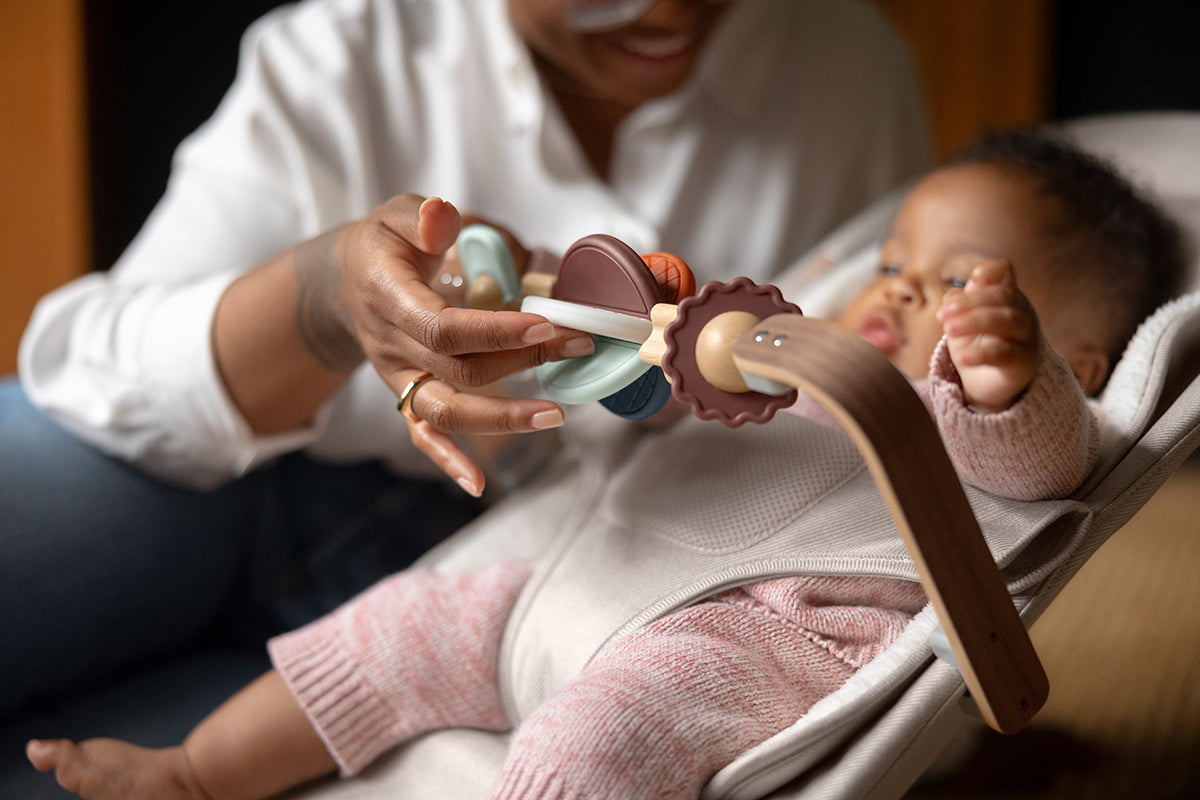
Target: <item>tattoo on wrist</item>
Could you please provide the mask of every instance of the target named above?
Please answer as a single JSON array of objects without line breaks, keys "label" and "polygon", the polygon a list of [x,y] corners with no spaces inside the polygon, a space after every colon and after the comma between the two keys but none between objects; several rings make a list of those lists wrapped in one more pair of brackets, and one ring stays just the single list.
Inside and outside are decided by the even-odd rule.
[{"label": "tattoo on wrist", "polygon": [[346,373],[353,371],[364,360],[364,353],[352,332],[352,320],[341,302],[340,287],[340,265],[337,261],[336,246],[338,231],[334,230],[297,246],[294,252],[294,262],[298,288],[294,317],[296,327],[306,347],[323,366],[332,371]]}]

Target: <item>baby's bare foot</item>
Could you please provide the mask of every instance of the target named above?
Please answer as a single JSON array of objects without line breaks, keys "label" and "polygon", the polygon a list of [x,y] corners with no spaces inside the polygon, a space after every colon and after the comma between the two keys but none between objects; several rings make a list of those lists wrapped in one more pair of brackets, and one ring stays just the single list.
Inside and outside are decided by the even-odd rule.
[{"label": "baby's bare foot", "polygon": [[31,763],[40,771],[54,771],[59,784],[69,791],[90,800],[208,800],[208,796],[195,781],[190,764],[182,748],[148,749],[115,739],[91,739],[78,744],[68,740],[32,740],[27,744],[26,753]]}]

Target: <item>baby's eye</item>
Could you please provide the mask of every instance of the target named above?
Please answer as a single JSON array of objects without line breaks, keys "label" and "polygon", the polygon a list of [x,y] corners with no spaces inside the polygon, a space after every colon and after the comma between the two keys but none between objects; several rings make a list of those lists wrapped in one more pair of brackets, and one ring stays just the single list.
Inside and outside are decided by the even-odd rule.
[{"label": "baby's eye", "polygon": [[879,272],[881,276],[890,278],[899,276],[903,271],[899,265],[891,263],[884,263],[880,265]]},{"label": "baby's eye", "polygon": [[967,281],[965,278],[951,277],[946,279],[945,283],[947,288],[960,289],[965,288]]}]

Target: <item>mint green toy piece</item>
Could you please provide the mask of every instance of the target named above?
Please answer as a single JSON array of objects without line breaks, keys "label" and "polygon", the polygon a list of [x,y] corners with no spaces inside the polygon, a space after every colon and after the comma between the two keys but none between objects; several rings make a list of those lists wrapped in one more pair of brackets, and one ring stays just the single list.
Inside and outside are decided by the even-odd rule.
[{"label": "mint green toy piece", "polygon": [[619,391],[649,370],[651,365],[642,361],[638,355],[639,345],[598,335],[594,336],[595,352],[587,357],[544,363],[536,368],[536,374],[542,388],[553,399],[563,404],[576,405],[598,401]]},{"label": "mint green toy piece", "polygon": [[521,295],[521,285],[507,242],[499,231],[485,224],[473,224],[462,228],[456,241],[459,259],[468,285],[483,275],[491,276],[499,285],[505,304],[515,301]]}]

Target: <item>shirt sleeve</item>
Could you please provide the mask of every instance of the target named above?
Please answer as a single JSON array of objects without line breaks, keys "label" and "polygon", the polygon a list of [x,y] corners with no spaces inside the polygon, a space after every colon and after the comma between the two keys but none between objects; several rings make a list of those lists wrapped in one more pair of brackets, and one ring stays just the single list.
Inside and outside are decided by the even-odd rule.
[{"label": "shirt sleeve", "polygon": [[75,433],[110,454],[141,464],[162,478],[203,488],[246,472],[265,459],[307,443],[323,422],[309,429],[274,436],[256,437],[224,390],[208,341],[212,312],[231,275],[219,274],[179,286],[125,286],[100,275],[89,276],[44,299],[35,312],[21,351],[21,379],[31,399]]},{"label": "shirt sleeve", "polygon": [[239,273],[345,219],[350,208],[333,189],[328,154],[340,144],[320,140],[313,111],[320,96],[337,88],[325,74],[346,75],[329,67],[345,44],[314,16],[320,8],[310,4],[296,13],[275,13],[253,25],[244,38],[238,75],[213,117],[177,148],[166,192],[131,245],[111,270],[90,274],[46,296],[37,307],[24,336],[19,359],[20,377],[31,400],[91,444],[175,483],[206,488],[234,478],[281,453],[305,446],[320,437],[324,421],[321,415],[310,427],[276,436],[256,437],[227,395],[211,354],[211,324],[220,295]]},{"label": "shirt sleeve", "polygon": [[1099,447],[1099,420],[1063,357],[1049,347],[1029,387],[1013,406],[1000,413],[977,412],[966,404],[958,375],[944,339],[933,354],[927,396],[949,455],[962,481],[985,491],[1018,500],[1040,500],[1067,497],[1085,480],[1097,458]]}]

